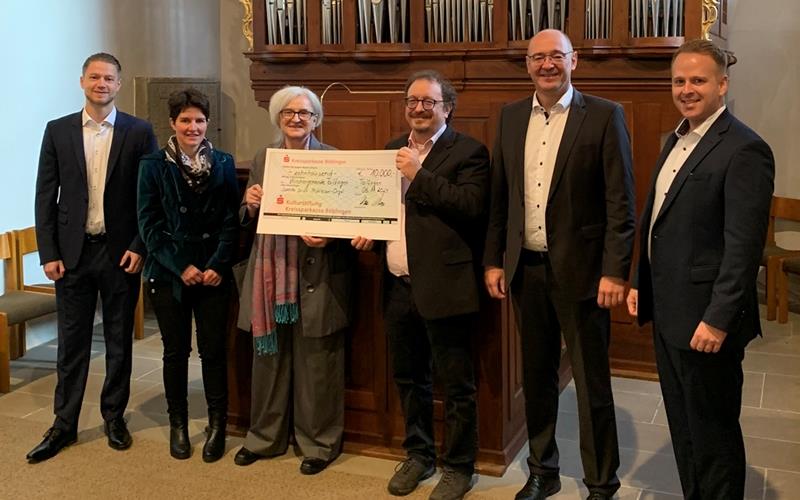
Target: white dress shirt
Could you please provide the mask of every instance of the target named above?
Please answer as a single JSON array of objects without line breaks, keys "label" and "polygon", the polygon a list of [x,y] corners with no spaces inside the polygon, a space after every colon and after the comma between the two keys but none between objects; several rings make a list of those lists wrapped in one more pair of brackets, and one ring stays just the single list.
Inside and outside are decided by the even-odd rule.
[{"label": "white dress shirt", "polygon": [[117,111],[115,106],[110,113],[99,123],[93,120],[84,108],[82,115],[82,129],[87,178],[87,186],[89,199],[86,226],[86,233],[93,234],[100,234],[105,233],[104,216],[104,192],[109,156]]},{"label": "white dress shirt", "polygon": [[[405,200],[406,194],[410,185],[410,181],[403,175],[401,178],[401,190],[400,235],[400,240],[387,242],[386,251],[387,265],[390,272],[396,276],[406,276],[410,275],[408,261],[406,234],[405,229],[406,225],[405,204]],[[408,142],[408,148],[415,149],[419,152],[419,162],[422,164],[436,142],[446,129],[447,124],[445,124],[428,140],[422,144],[416,143],[413,138],[413,132],[409,135]]]},{"label": "white dress shirt", "polygon": [[548,248],[546,234],[546,213],[547,201],[556,159],[567,119],[574,91],[571,84],[560,100],[547,111],[541,106],[535,93],[526,136],[524,156],[524,195],[525,217],[523,247],[532,251],[546,252]]},{"label": "white dress shirt", "polygon": [[710,116],[701,124],[689,133],[689,123],[687,119],[682,120],[674,132],[678,137],[677,141],[664,162],[656,180],[653,207],[649,226],[648,247],[648,257],[650,253],[653,225],[660,211],[664,201],[675,178],[685,162],[707,131],[727,107],[723,105],[715,113]]}]

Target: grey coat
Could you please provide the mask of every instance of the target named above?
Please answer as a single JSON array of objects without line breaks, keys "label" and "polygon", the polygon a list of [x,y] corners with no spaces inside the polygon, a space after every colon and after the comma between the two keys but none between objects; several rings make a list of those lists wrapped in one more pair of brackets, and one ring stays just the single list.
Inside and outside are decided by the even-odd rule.
[{"label": "grey coat", "polygon": [[[353,274],[356,254],[348,240],[339,240],[335,239],[323,248],[311,248],[300,241],[299,250],[299,263],[300,311],[304,337],[323,337],[336,332],[349,325],[350,319],[350,302]],[[240,295],[240,306],[237,325],[241,330],[251,331],[251,307],[256,248],[251,248]],[[263,181],[266,147],[256,154],[250,173],[247,188]],[[312,134],[309,149],[320,150],[330,150],[335,148],[319,142]],[[248,226],[257,220],[249,218],[243,203],[240,209],[242,225]]]}]

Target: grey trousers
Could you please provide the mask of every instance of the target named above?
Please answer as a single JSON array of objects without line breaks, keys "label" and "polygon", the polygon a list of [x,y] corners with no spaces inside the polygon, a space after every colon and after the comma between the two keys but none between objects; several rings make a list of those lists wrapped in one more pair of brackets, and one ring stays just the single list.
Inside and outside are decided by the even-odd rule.
[{"label": "grey trousers", "polygon": [[254,355],[252,371],[251,424],[243,445],[251,452],[266,456],[284,454],[288,448],[289,424],[293,424],[295,441],[300,453],[305,457],[332,461],[340,454],[344,424],[344,332],[340,331],[326,337],[314,338],[302,336],[302,325],[278,325],[278,353],[273,355]]}]

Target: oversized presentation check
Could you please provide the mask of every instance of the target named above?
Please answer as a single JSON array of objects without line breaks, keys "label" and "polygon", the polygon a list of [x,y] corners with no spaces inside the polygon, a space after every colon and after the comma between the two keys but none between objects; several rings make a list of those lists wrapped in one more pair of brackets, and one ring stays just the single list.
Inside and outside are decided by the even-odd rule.
[{"label": "oversized presentation check", "polygon": [[400,240],[401,181],[400,175],[395,166],[396,150],[363,151],[267,149],[262,187],[263,191],[257,232],[265,234],[300,235],[346,238],[361,236],[375,240]]}]

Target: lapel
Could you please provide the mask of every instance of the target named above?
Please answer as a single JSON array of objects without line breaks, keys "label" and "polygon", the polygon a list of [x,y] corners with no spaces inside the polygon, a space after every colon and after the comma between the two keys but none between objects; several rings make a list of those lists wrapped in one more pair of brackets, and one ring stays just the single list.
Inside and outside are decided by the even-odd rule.
[{"label": "lapel", "polygon": [[[223,183],[224,181],[225,156],[218,154],[214,148],[211,159],[212,163],[211,175],[206,189],[207,191]],[[178,169],[173,168],[172,171],[177,171]]]},{"label": "lapel", "polygon": [[[731,116],[726,109],[712,125],[702,138],[680,169],[668,190],[666,198],[656,218],[655,223],[661,219],[674,201],[686,181],[700,163],[717,145],[723,138],[723,134],[727,131],[731,123]],[[661,166],[666,157],[662,151]],[[667,154],[672,148],[665,148]]]},{"label": "lapel", "polygon": [[82,111],[81,111],[74,115],[70,122],[69,132],[76,158],[78,169],[82,178],[87,186],[86,162],[84,149],[82,123]]},{"label": "lapel", "polygon": [[659,173],[666,159],[671,151],[674,147],[678,138],[675,132],[671,133],[662,149],[655,165],[654,170],[651,176],[651,180],[648,192],[648,196],[645,202],[644,209],[642,216],[642,223],[650,224],[651,214],[653,208],[655,192],[655,187]]},{"label": "lapel", "polygon": [[511,151],[515,156],[509,160],[508,164],[512,166],[511,172],[506,172],[509,177],[509,185],[517,184],[520,200],[524,199],[524,158],[526,136],[533,104],[533,96],[529,96],[518,105],[509,110],[509,118],[505,121],[513,127],[509,132],[511,138],[510,143],[512,147]]},{"label": "lapel", "polygon": [[449,152],[455,143],[456,133],[449,124],[446,129],[435,143],[422,164],[422,167],[431,172],[435,171],[449,156]]},{"label": "lapel", "polygon": [[548,195],[548,205],[566,167],[566,163],[584,120],[586,116],[585,101],[581,93],[573,88],[573,96],[565,126],[557,154]]},{"label": "lapel", "polygon": [[109,153],[106,176],[106,184],[110,178],[116,165],[117,165],[124,141],[129,128],[130,122],[127,115],[118,110],[114,125],[113,136]]}]

